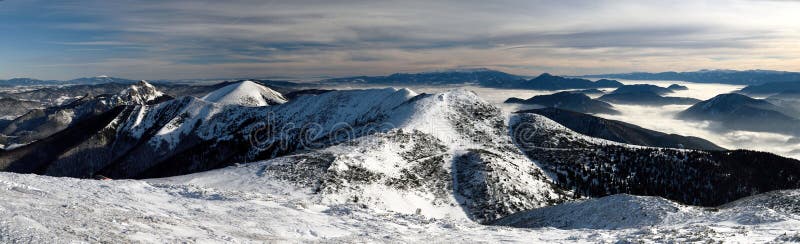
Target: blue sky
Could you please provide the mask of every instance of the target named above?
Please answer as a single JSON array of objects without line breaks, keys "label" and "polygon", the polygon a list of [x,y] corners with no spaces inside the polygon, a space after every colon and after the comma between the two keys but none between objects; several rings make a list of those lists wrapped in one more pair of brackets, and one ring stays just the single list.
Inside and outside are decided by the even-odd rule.
[{"label": "blue sky", "polygon": [[532,75],[544,72],[560,74],[713,69],[771,69],[800,71],[800,1],[741,0],[721,1],[643,1],[611,0],[540,1],[534,0],[474,1],[470,0],[450,1],[221,1],[199,0],[160,1],[96,0],[74,1],[5,0],[0,4],[0,78],[25,77],[60,79],[104,75],[141,79],[219,78],[232,77],[309,77],[383,74],[466,67],[486,67],[515,73]]}]

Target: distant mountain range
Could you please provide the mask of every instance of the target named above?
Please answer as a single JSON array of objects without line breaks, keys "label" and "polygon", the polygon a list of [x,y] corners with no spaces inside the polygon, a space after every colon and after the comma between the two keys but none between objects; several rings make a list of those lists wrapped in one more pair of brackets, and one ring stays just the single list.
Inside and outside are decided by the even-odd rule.
[{"label": "distant mountain range", "polygon": [[62,81],[58,80],[42,80],[30,78],[15,78],[7,80],[0,80],[0,86],[32,86],[55,85],[91,85],[107,83],[115,83],[130,84],[135,83],[138,81],[129,79],[119,78],[104,76],[98,76],[96,77],[88,77],[80,78],[69,80]]},{"label": "distant mountain range", "polygon": [[744,85],[751,85],[775,82],[800,82],[800,73],[796,72],[775,71],[767,70],[748,70],[744,71],[728,70],[702,70],[691,72],[670,72],[650,73],[644,72],[624,73],[608,74],[586,75],[580,77],[591,78],[608,78],[638,80],[670,80],[685,81],[701,83],[718,83]]},{"label": "distant mountain range", "polygon": [[618,81],[602,79],[597,81],[591,81],[586,79],[576,78],[566,78],[545,73],[533,79],[526,79],[525,77],[488,69],[470,69],[466,70],[456,70],[418,73],[398,73],[387,76],[362,76],[330,79],[321,81],[324,84],[361,84],[384,85],[395,85],[399,86],[410,85],[474,85],[493,88],[550,90],[580,89],[603,88],[615,88],[623,85]]},{"label": "distant mountain range", "polygon": [[386,76],[360,76],[328,79],[320,82],[329,84],[334,83],[375,84],[390,85],[438,85],[471,84],[477,85],[492,84],[499,85],[517,82],[525,79],[524,77],[510,74],[504,72],[481,68],[475,69],[446,70],[420,73],[397,73]]},{"label": "distant mountain range", "polygon": [[[112,78],[100,78],[90,80],[98,81],[108,81],[105,83],[69,85],[59,86],[49,86],[28,90],[0,92],[0,98],[7,98],[24,101],[35,102],[40,103],[44,107],[60,106],[85,96],[94,96],[110,94],[114,94],[138,82]],[[228,81],[210,85],[196,85],[164,83],[151,83],[161,91],[168,95],[175,97],[189,96],[202,97],[212,91],[234,83],[242,82],[244,80]],[[280,93],[288,93],[296,90],[301,84],[285,81],[261,80],[251,80],[251,81],[268,87]],[[124,82],[113,82],[115,81],[126,81]]]},{"label": "distant mountain range", "polygon": [[744,88],[738,92],[751,95],[766,95],[775,94],[783,92],[800,92],[800,82],[771,82],[757,85],[751,85]]}]

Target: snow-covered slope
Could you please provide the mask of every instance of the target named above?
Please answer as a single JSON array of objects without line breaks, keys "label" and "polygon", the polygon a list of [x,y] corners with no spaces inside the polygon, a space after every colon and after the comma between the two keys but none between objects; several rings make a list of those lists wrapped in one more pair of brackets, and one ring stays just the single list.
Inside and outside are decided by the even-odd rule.
[{"label": "snow-covered slope", "polygon": [[[726,180],[737,175],[717,166],[725,165],[710,153],[637,147],[579,135],[539,115],[515,115],[509,124],[502,112],[470,91],[457,90],[436,94],[418,94],[406,89],[377,89],[328,92],[316,95],[304,95],[280,105],[259,107],[217,104],[188,96],[158,104],[121,107],[85,124],[81,131],[66,130],[63,138],[87,138],[73,143],[56,137],[0,155],[0,164],[45,174],[89,177],[100,174],[114,178],[191,174],[158,179],[100,181],[5,173],[0,173],[0,242],[58,241],[121,242],[145,241],[156,242],[467,242],[486,241],[555,242],[578,241],[682,242],[712,240],[764,241],[797,238],[797,211],[792,207],[798,196],[790,191],[717,208],[688,207],[660,198],[621,195],[539,209],[573,199],[574,194],[550,182],[573,188],[582,195],[647,186],[676,192],[669,197],[701,196],[705,199],[721,197],[725,188],[713,186],[711,191],[689,191],[718,183],[701,177]],[[741,176],[734,188],[753,194],[753,179]],[[494,222],[535,228],[521,229],[477,225]],[[636,159],[667,166],[670,170],[654,169]],[[651,173],[616,176],[640,167]],[[679,184],[681,179],[693,179],[689,189]],[[782,159],[767,158],[758,166],[771,164]],[[767,179],[792,173],[788,169]],[[636,168],[619,163],[631,161]],[[218,169],[234,162],[242,163]]]},{"label": "snow-covered slope", "polygon": [[640,197],[621,195],[539,209],[500,220],[501,224],[540,226],[544,227],[522,228],[479,225],[473,222],[450,219],[434,219],[414,214],[404,214],[364,208],[359,204],[321,204],[288,185],[270,185],[256,174],[258,167],[243,166],[202,173],[196,177],[183,177],[144,181],[136,180],[101,181],[8,173],[0,173],[0,243],[134,242],[220,242],[231,243],[254,242],[412,242],[521,242],[525,243],[600,242],[638,242],[651,243],[674,242],[787,242],[800,240],[798,211],[787,211],[780,206],[794,206],[800,198],[798,191],[784,191],[760,195],[733,205],[716,208],[687,207],[654,197]]},{"label": "snow-covered slope", "polygon": [[95,96],[84,96],[65,105],[40,109],[34,109],[10,122],[9,124],[0,130],[5,135],[10,136],[10,143],[25,144],[48,137],[69,127],[87,118],[104,113],[118,106],[133,105],[141,105],[157,103],[170,99],[170,97],[157,90],[156,88],[147,82],[142,80],[114,94],[107,94]]},{"label": "snow-covered slope", "polygon": [[258,84],[252,81],[244,81],[232,84],[211,92],[202,98],[205,101],[227,105],[234,104],[244,106],[265,106],[285,103],[287,100],[283,95],[278,92],[264,86]]},{"label": "snow-covered slope", "polygon": [[[216,171],[177,177],[169,182],[184,181],[209,187],[229,189],[249,189],[255,191],[296,188],[324,204],[360,204],[371,209],[379,209],[438,218],[470,219],[480,222],[492,220],[521,210],[554,204],[567,199],[542,173],[511,145],[509,137],[503,134],[490,134],[496,141],[485,144],[476,143],[458,132],[441,132],[450,129],[446,123],[427,128],[416,121],[408,121],[406,125],[356,139],[352,141],[322,149]],[[439,130],[438,134],[430,134],[430,130]],[[421,127],[408,129],[416,125]],[[443,118],[447,115],[437,114]]]},{"label": "snow-covered slope", "polygon": [[[270,120],[275,126],[314,121],[315,133],[297,135],[293,129],[267,132],[250,154],[263,153],[288,142],[287,148],[304,148],[308,151],[254,165],[266,180],[278,179],[303,187],[308,191],[318,195],[320,201],[327,203],[360,203],[374,208],[406,213],[418,213],[432,217],[449,216],[481,222],[494,219],[518,211],[556,203],[566,199],[534,165],[529,162],[513,145],[505,129],[503,117],[499,109],[489,105],[471,92],[460,90],[431,95],[417,95],[408,90],[381,89],[375,90],[332,92],[313,97],[301,98],[269,111]],[[197,132],[199,137],[220,138],[219,129],[230,126],[207,128],[201,123]],[[242,121],[241,116],[227,115],[213,118],[232,118],[236,121]],[[163,141],[167,133],[156,133]],[[375,97],[386,98],[376,103]],[[193,114],[187,120],[198,117]]]},{"label": "snow-covered slope", "polygon": [[553,227],[561,229],[584,230],[610,230],[618,239],[639,240],[647,240],[659,242],[693,242],[709,240],[752,243],[773,242],[800,242],[800,233],[796,227],[800,222],[800,210],[797,205],[800,200],[800,190],[785,190],[758,195],[718,207],[708,208],[681,205],[658,197],[623,195],[616,195],[570,203],[523,212],[499,220],[494,224],[528,228],[536,228]]},{"label": "snow-covered slope", "polygon": [[5,159],[15,172],[39,172],[47,175],[89,177],[99,174],[113,178],[143,178],[177,175],[219,168],[233,163],[272,159],[263,163],[260,175],[276,175],[267,179],[284,181],[305,189],[322,203],[336,204],[359,203],[371,208],[436,217],[450,217],[485,222],[519,211],[558,203],[568,199],[550,180],[516,148],[508,135],[505,118],[500,109],[485,102],[472,92],[459,90],[436,94],[418,94],[406,89],[376,89],[340,91],[303,96],[281,105],[261,107],[225,106],[190,97],[186,97],[151,106],[128,107],[88,139],[53,156],[51,160],[42,160],[42,150],[30,150],[40,156],[29,162],[24,153],[15,158],[0,158],[0,166]]},{"label": "snow-covered slope", "polygon": [[137,83],[123,90],[111,97],[111,102],[115,105],[147,104],[162,98],[165,94],[158,90],[151,84],[144,80],[142,80]]},{"label": "snow-covered slope", "polygon": [[529,228],[552,227],[564,229],[622,229],[673,223],[677,223],[702,212],[697,208],[684,206],[659,197],[647,197],[622,194],[599,198],[575,202],[565,203],[560,205],[527,211],[512,215],[497,221],[493,224]]}]

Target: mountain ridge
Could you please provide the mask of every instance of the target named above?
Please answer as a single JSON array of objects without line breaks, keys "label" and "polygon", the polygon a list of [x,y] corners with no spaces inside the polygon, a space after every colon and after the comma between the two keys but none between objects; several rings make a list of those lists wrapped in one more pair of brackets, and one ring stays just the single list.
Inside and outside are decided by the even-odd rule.
[{"label": "mountain ridge", "polygon": [[591,75],[584,75],[579,77],[592,78],[610,78],[634,80],[674,80],[704,83],[720,83],[742,85],[754,85],[772,82],[800,82],[800,72],[777,71],[767,70],[746,70],[742,71],[732,70],[699,70],[701,71],[679,72],[673,72],[675,71],[655,73],[641,72]]},{"label": "mountain ridge", "polygon": [[523,110],[515,113],[533,113],[544,116],[576,132],[592,137],[623,143],[634,145],[669,148],[709,150],[726,150],[702,138],[669,134],[647,129],[631,124],[620,121],[606,119],[586,114],[553,108],[545,108],[543,109]]}]

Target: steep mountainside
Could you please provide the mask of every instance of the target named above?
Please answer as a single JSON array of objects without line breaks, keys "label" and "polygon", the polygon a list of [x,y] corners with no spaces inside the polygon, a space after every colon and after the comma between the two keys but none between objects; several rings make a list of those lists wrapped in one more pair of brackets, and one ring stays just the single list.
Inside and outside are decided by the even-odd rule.
[{"label": "steep mountainside", "polygon": [[656,147],[687,149],[712,150],[724,150],[724,148],[718,146],[713,143],[698,137],[683,136],[675,134],[668,134],[639,127],[635,125],[619,121],[605,119],[586,114],[553,108],[540,109],[521,111],[517,113],[535,113],[546,117],[576,132],[589,136],[627,144]]},{"label": "steep mountainside", "polygon": [[554,178],[558,185],[570,189],[583,196],[597,197],[621,193],[659,196],[686,204],[709,206],[713,206],[733,201],[737,199],[759,193],[782,189],[794,189],[800,187],[800,161],[782,157],[767,153],[739,150],[733,151],[700,151],[641,147],[628,145],[585,136],[572,131],[541,115],[527,113],[515,115],[511,122],[511,131],[517,145],[533,160]]},{"label": "steep mountainside", "polygon": [[504,102],[507,103],[533,104],[542,106],[562,109],[585,113],[595,113],[618,114],[620,113],[612,108],[613,106],[605,102],[592,99],[588,96],[582,93],[570,92],[559,92],[552,94],[535,96],[525,100],[518,98],[510,98]]},{"label": "steep mountainside", "polygon": [[86,96],[65,105],[41,109],[34,109],[15,119],[1,129],[3,135],[10,136],[5,143],[12,144],[26,144],[33,141],[45,138],[72,125],[76,124],[84,119],[101,114],[117,106],[139,104],[151,104],[161,102],[170,98],[159,91],[153,86],[145,81],[140,82],[122,89],[115,94],[111,95]]}]

